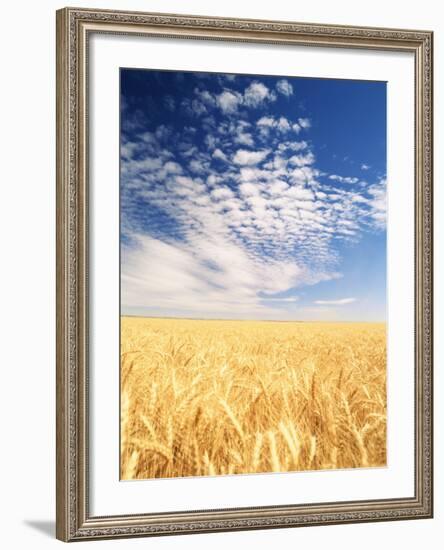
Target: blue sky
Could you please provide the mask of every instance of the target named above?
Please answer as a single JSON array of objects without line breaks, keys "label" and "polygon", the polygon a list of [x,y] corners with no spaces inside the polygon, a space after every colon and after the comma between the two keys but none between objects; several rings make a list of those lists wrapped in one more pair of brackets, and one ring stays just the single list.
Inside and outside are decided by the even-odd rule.
[{"label": "blue sky", "polygon": [[362,321],[384,321],[386,316],[386,84],[381,82],[121,69],[121,180],[120,184],[121,222],[121,314],[208,318]]}]

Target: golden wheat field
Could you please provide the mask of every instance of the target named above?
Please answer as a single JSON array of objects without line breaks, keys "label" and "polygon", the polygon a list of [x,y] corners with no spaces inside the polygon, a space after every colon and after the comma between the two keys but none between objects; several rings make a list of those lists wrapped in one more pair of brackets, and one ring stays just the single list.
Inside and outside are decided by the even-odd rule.
[{"label": "golden wheat field", "polygon": [[121,478],[126,480],[176,477],[382,466],[386,464],[386,325],[382,323],[335,323],[199,320],[121,317]]}]

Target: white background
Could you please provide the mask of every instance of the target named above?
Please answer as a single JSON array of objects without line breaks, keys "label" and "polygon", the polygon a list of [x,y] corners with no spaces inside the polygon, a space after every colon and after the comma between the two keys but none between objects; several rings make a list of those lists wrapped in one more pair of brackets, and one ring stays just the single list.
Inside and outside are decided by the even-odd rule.
[{"label": "white background", "polygon": [[[90,385],[90,512],[94,516],[255,506],[388,498],[413,496],[414,420],[413,411],[414,303],[414,233],[413,214],[414,121],[413,116],[414,56],[407,53],[298,47],[183,40],[166,40],[95,35],[90,41],[90,196],[94,213],[90,220]],[[118,224],[119,194],[119,68],[127,66],[224,72],[372,79],[387,82],[388,182],[388,379],[388,467],[380,468],[261,475],[198,477],[130,483],[120,482],[116,474],[119,470],[119,284],[118,274],[119,230]],[[405,105],[411,105],[410,113],[406,114]]]},{"label": "white background", "polygon": [[[60,543],[53,539],[54,509],[54,394],[54,327],[55,323],[54,264],[54,215],[55,61],[54,12],[63,3],[49,1],[40,3],[24,2],[2,6],[2,74],[0,112],[2,163],[2,197],[0,203],[0,217],[2,241],[1,301],[2,311],[2,392],[0,401],[2,425],[1,484],[2,543],[7,548],[47,548]],[[444,458],[443,438],[437,430],[444,419],[444,405],[437,392],[435,463],[436,512],[433,520],[293,529],[88,543],[99,547],[204,548],[224,548],[228,545],[254,545],[258,548],[307,546],[374,549],[377,544],[386,549],[395,543],[406,549],[421,547],[440,548],[444,531],[444,478],[439,467]],[[437,1],[403,2],[336,0],[332,2],[313,0],[306,4],[281,0],[260,4],[253,0],[216,2],[168,0],[151,1],[99,2],[85,3],[71,1],[70,5],[201,14],[364,25],[435,29],[435,66],[438,70],[444,58],[442,39],[444,28]],[[443,150],[444,119],[441,104],[443,77],[437,69],[435,77],[435,151]],[[436,281],[444,277],[443,250],[441,241],[444,228],[443,215],[436,215]],[[443,331],[443,295],[440,287],[436,285],[436,336]],[[438,391],[444,381],[440,367],[443,355],[442,339],[436,338],[436,370],[435,385]],[[442,186],[436,185],[435,208],[438,213],[444,206]],[[444,161],[436,155],[435,182],[442,180]]]}]

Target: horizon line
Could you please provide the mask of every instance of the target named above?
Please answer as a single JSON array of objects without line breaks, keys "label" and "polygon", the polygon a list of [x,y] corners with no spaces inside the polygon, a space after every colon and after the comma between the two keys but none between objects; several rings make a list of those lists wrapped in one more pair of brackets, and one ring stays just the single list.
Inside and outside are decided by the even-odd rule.
[{"label": "horizon line", "polygon": [[232,321],[255,322],[272,322],[289,323],[293,322],[302,323],[316,323],[320,322],[331,323],[382,323],[386,324],[387,320],[321,320],[323,319],[315,320],[289,319],[261,319],[239,318],[216,318],[192,317],[162,316],[135,314],[124,314],[120,313],[120,317],[144,318],[149,319],[164,319],[204,321]]}]

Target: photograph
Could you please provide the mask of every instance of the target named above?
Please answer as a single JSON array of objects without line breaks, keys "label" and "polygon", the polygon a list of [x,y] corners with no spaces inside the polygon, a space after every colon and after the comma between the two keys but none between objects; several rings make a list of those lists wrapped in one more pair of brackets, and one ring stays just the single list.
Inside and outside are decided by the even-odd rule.
[{"label": "photograph", "polygon": [[142,69],[120,67],[120,480],[131,480],[387,467],[387,460],[387,143],[387,83],[383,81]]},{"label": "photograph", "polygon": [[191,534],[314,527],[307,538],[321,526],[432,518],[433,512],[433,32],[413,17],[398,25],[396,11],[391,25],[373,25],[323,9],[323,21],[266,18],[257,15],[187,14],[118,10],[68,7],[56,11],[56,416],[56,537],[62,542]]}]

